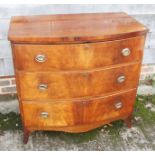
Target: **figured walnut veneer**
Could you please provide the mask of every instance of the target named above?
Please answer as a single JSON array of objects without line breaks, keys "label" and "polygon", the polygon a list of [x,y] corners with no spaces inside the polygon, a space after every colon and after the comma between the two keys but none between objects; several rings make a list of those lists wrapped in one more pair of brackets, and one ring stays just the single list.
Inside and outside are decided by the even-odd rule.
[{"label": "figured walnut veneer", "polygon": [[8,38],[11,42],[12,47],[18,95],[20,104],[19,103],[24,129],[24,143],[27,143],[30,132],[37,130],[53,130],[69,132],[85,132],[101,126],[110,122],[121,119],[125,121],[130,128],[131,124],[131,118],[133,110],[139,78],[145,40],[148,29],[131,17],[124,13],[93,13],[91,14],[79,14],[32,16],[25,16],[13,17],[11,21]]}]

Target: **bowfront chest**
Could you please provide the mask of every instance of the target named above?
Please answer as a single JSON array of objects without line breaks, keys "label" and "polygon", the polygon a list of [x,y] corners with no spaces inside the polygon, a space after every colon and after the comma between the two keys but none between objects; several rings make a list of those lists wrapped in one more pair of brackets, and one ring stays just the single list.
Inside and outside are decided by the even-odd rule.
[{"label": "bowfront chest", "polygon": [[24,133],[24,143],[27,143],[29,135],[32,131],[39,130],[53,130],[78,133],[79,132],[85,132],[101,126],[110,122],[121,119],[125,121],[129,128],[131,125],[131,118],[133,110],[139,78],[145,40],[147,28],[125,13],[95,13],[93,14],[77,14],[55,15],[33,16],[25,16],[13,17],[11,21],[9,33],[9,38],[12,48],[17,88],[21,116],[23,121]]}]

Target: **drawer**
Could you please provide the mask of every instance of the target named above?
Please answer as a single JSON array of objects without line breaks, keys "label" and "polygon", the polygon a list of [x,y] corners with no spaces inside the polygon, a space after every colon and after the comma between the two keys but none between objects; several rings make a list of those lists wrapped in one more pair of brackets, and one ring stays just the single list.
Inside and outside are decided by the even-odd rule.
[{"label": "drawer", "polygon": [[139,75],[140,63],[133,63],[129,65],[122,65],[120,66],[103,69],[87,71],[88,72],[76,72],[78,71],[70,72],[26,72],[18,71],[16,75],[18,80],[18,84],[20,89],[20,97],[25,100],[33,100],[56,99],[63,99],[78,98],[90,96],[99,96],[104,94],[122,90],[127,89],[136,88],[138,84]]},{"label": "drawer", "polygon": [[77,44],[43,45],[18,44],[13,45],[14,52],[15,56],[15,63],[16,69],[20,70],[31,71],[45,71],[68,70],[74,70],[91,69],[98,68],[110,65],[118,64],[135,61],[141,60],[143,52],[143,49],[145,38],[144,36],[139,36],[137,37],[121,40],[105,42],[93,43]]},{"label": "drawer", "polygon": [[136,94],[136,89],[134,89],[129,91],[111,95],[112,96],[107,96],[98,98],[94,98],[85,100],[77,100],[55,101],[51,102],[47,101],[42,102],[30,101],[22,101],[21,104],[22,109],[24,116],[24,123],[26,127],[29,126],[37,127],[39,128],[43,127],[44,128],[60,126],[71,126],[75,125],[91,123],[96,122],[112,121],[118,119],[123,119],[128,116],[132,112],[133,108],[133,106]]}]

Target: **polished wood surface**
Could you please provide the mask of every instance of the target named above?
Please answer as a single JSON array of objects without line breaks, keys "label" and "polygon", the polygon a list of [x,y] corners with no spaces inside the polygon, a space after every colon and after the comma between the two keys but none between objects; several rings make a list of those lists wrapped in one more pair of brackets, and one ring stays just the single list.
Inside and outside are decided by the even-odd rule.
[{"label": "polished wood surface", "polygon": [[[121,90],[134,88],[138,85],[139,74],[130,74],[139,72],[141,64],[139,63],[132,63],[134,64],[126,65],[122,65],[118,67],[114,67],[110,68],[95,70],[96,71],[78,72],[21,72],[17,72],[17,75],[19,80],[21,92],[21,99],[28,100],[33,100],[54,99],[58,99],[77,98],[91,96],[96,96],[103,95],[107,93]],[[41,90],[39,87],[40,84],[46,84],[47,86],[46,90]],[[120,83],[118,82],[118,78],[121,76],[125,76],[125,78],[124,82]]]},{"label": "polished wood surface", "polygon": [[[136,37],[122,40],[105,42],[97,43],[77,44],[55,45],[41,45],[17,44],[13,45],[15,51],[14,53],[16,56],[16,69],[20,70],[31,71],[46,71],[69,70],[75,70],[90,69],[103,67],[105,66],[131,62],[141,60],[143,54],[143,50],[144,46],[145,36],[140,36]],[[40,54],[45,56],[45,61],[43,62],[38,62],[34,59]],[[122,50],[126,48],[129,48],[130,52],[130,55],[126,56],[122,55]]]},{"label": "polished wood surface", "polygon": [[36,130],[50,130],[70,132],[76,133],[88,131],[119,119],[123,119],[129,128],[131,124],[132,115],[142,60],[145,40],[148,29],[130,16],[124,13],[90,13],[92,14],[58,15],[32,16],[21,16],[12,18],[8,37],[11,42],[15,70],[18,95],[20,104],[19,104],[24,130],[24,143],[27,143],[30,133]]},{"label": "polished wood surface", "polygon": [[121,12],[119,13],[96,13],[78,14],[56,15],[33,16],[29,16],[13,17],[11,21],[11,26],[9,30],[9,34],[8,39],[15,43],[54,43],[83,42],[106,41],[111,40],[122,39],[139,35],[146,34],[147,28],[130,16],[125,13]]},{"label": "polished wood surface", "polygon": [[[64,127],[78,125],[95,123],[96,122],[106,121],[111,120],[116,118],[130,115],[133,109],[133,104],[135,99],[136,93],[136,89],[133,89],[128,91],[119,93],[120,94],[110,94],[112,95],[102,97],[84,100],[80,100],[76,101],[77,100],[59,101],[50,102],[46,101],[42,102],[36,101],[22,101],[22,105],[24,116],[24,120],[26,127],[34,127],[40,129],[48,128],[53,127]],[[119,102],[123,103],[122,104],[122,107],[118,109],[114,106]],[[45,111],[49,115],[45,118],[40,114]]]}]

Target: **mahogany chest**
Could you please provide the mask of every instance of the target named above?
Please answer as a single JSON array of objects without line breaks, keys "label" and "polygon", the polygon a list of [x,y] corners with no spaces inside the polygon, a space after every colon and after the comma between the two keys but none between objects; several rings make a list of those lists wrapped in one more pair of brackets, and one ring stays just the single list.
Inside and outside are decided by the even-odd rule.
[{"label": "mahogany chest", "polygon": [[12,17],[8,37],[11,42],[13,56],[20,110],[24,128],[24,143],[27,143],[30,132],[37,130],[53,130],[78,133],[79,132],[85,132],[119,119],[124,120],[130,128],[131,124],[131,118],[133,110],[139,78],[145,40],[148,29],[140,23],[125,13],[103,13],[81,14],[52,15],[34,16],[26,16]]}]

